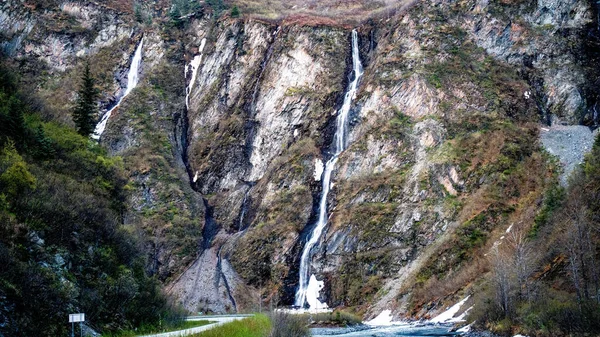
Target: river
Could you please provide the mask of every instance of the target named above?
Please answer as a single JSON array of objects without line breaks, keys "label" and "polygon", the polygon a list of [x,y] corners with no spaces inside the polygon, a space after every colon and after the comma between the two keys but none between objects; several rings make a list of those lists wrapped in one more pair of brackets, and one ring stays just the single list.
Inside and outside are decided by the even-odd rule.
[{"label": "river", "polygon": [[430,324],[425,325],[413,324],[408,324],[404,325],[397,325],[381,327],[372,327],[364,326],[361,328],[320,328],[310,329],[314,337],[324,337],[328,336],[345,337],[381,337],[404,336],[412,336],[416,337],[421,336],[460,336],[461,332],[451,332],[452,326],[451,324],[434,325]]}]

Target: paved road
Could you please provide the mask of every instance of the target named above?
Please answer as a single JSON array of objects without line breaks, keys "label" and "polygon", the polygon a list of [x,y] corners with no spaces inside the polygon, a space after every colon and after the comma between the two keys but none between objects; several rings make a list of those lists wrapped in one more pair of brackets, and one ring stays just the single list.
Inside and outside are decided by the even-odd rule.
[{"label": "paved road", "polygon": [[182,330],[163,333],[147,335],[141,337],[176,337],[187,336],[205,331],[216,327],[236,320],[239,320],[253,316],[251,315],[207,315],[205,316],[191,316],[186,319],[189,321],[195,321],[206,320],[214,322],[210,324],[193,328]]}]

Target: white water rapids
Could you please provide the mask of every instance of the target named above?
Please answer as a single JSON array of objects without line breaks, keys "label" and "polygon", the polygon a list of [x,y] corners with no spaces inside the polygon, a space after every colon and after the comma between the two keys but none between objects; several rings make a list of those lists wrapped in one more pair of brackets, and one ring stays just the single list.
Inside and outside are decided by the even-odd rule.
[{"label": "white water rapids", "polygon": [[139,78],[139,72],[141,64],[142,59],[142,55],[143,37],[139,43],[132,59],[130,67],[128,74],[128,81],[126,89],[123,95],[119,99],[116,105],[112,107],[109,111],[105,113],[98,124],[96,126],[92,138],[98,141],[106,127],[107,122],[110,117],[112,113],[121,103],[126,96],[137,86]]},{"label": "white water rapids", "polygon": [[319,207],[319,215],[317,223],[310,237],[309,241],[305,245],[301,256],[299,274],[299,286],[295,298],[295,306],[303,308],[307,302],[310,310],[322,310],[327,308],[327,304],[318,301],[319,293],[323,286],[323,281],[318,281],[314,275],[309,275],[309,270],[311,259],[311,251],[319,240],[328,221],[327,200],[331,185],[331,176],[339,156],[346,148],[347,142],[348,117],[352,101],[355,98],[360,79],[363,74],[363,70],[358,47],[358,36],[356,30],[352,30],[352,46],[353,78],[345,95],[343,104],[341,108],[338,112],[337,121],[337,126],[334,138],[334,144],[335,150],[332,156],[327,162],[324,169],[322,180],[322,192]]}]

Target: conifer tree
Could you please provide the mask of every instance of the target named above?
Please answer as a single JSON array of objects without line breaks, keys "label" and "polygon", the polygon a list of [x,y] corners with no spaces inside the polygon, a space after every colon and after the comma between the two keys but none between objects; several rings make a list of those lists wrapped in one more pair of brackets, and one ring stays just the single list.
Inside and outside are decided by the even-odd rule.
[{"label": "conifer tree", "polygon": [[235,5],[234,5],[231,11],[231,17],[236,18],[238,18],[240,16],[240,12],[238,7]]},{"label": "conifer tree", "polygon": [[78,97],[76,106],[73,112],[73,119],[76,125],[78,131],[81,135],[88,136],[94,131],[96,119],[98,112],[97,100],[99,93],[95,86],[95,80],[90,73],[89,63],[86,64],[82,78],[82,83],[80,88],[78,91]]}]

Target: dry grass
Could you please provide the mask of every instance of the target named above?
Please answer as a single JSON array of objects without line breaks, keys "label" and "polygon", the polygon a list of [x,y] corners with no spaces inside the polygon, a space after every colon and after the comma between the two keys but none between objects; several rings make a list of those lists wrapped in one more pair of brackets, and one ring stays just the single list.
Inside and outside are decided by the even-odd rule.
[{"label": "dry grass", "polygon": [[285,24],[297,24],[314,26],[321,25],[333,25],[352,26],[371,18],[390,16],[397,12],[406,8],[416,2],[415,0],[284,0],[228,0],[230,6],[237,5],[244,16],[268,21],[281,21]]}]

